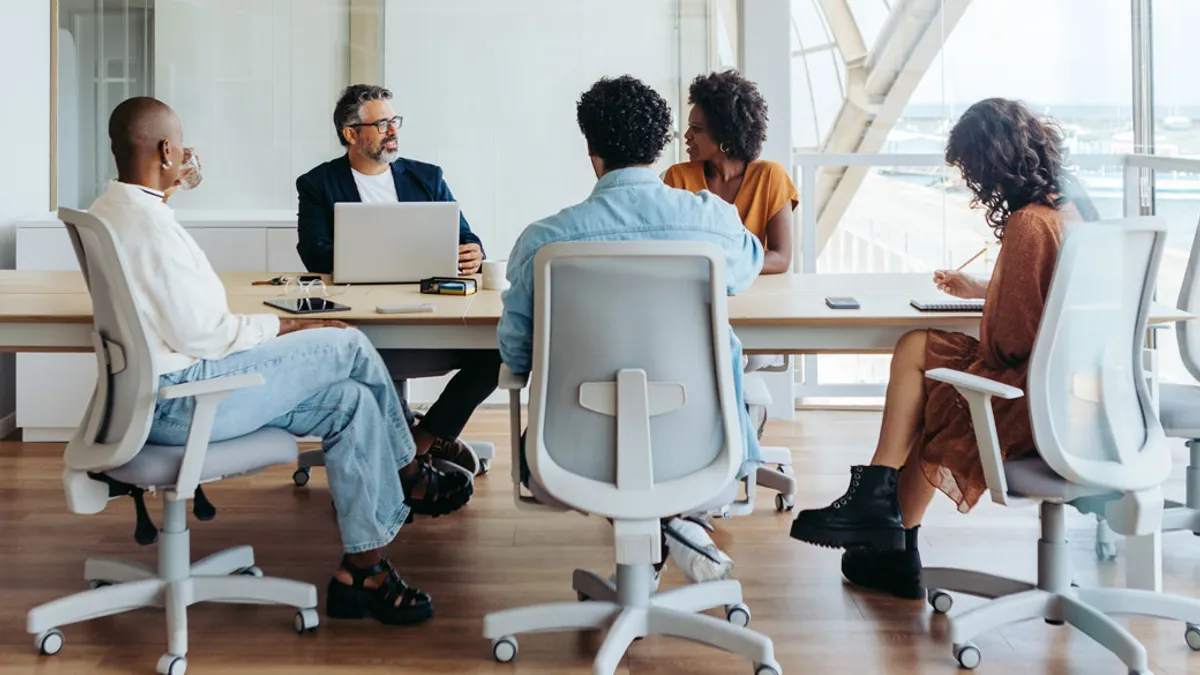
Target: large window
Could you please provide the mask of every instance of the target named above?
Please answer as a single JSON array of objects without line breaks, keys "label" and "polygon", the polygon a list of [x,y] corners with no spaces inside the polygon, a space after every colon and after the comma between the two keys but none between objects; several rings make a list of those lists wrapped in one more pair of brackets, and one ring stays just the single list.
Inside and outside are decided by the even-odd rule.
[{"label": "large window", "polygon": [[[794,144],[799,152],[925,154],[938,156],[925,165],[822,170],[818,184],[818,271],[824,273],[925,272],[957,265],[986,250],[967,270],[987,276],[999,249],[980,212],[969,209],[970,197],[958,174],[940,162],[949,130],[967,106],[988,97],[1016,98],[1061,123],[1069,155],[1081,158],[1073,169],[1103,217],[1119,217],[1123,212],[1121,154],[1133,151],[1131,13],[1128,0],[929,0],[922,2],[792,0],[794,31],[793,60]],[[879,384],[886,381],[888,356],[823,356],[816,360],[819,384]]]},{"label": "large window", "polygon": [[349,82],[349,0],[305,0],[299,3],[268,0],[58,0],[58,204],[85,208],[116,175],[107,139],[107,119],[113,108],[128,96],[151,95],[173,106],[183,122],[185,143],[195,147],[205,167],[204,188],[194,194],[180,193],[171,202],[181,208],[295,209],[294,177],[340,151],[329,120],[338,91]]},{"label": "large window", "polygon": [[[1200,69],[1200,56],[1195,47],[1195,26],[1200,25],[1200,4],[1192,0],[1154,0],[1153,8],[1154,49],[1153,53],[1155,154],[1196,160],[1200,158],[1200,89],[1196,85],[1195,73]],[[1158,171],[1155,175],[1155,213],[1168,219],[1168,245],[1162,261],[1158,283],[1158,297],[1163,303],[1176,304],[1200,215],[1200,167],[1187,171]],[[1188,382],[1192,381],[1180,358],[1175,332],[1160,330],[1159,355],[1160,370],[1165,381]]]}]

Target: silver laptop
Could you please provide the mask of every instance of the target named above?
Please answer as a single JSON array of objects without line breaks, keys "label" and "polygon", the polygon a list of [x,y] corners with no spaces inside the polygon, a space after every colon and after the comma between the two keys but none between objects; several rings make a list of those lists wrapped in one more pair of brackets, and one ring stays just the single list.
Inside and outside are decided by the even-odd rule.
[{"label": "silver laptop", "polygon": [[453,277],[458,275],[459,207],[456,202],[404,202],[400,203],[337,203],[334,207],[334,244],[333,283],[339,284],[390,283],[415,283],[434,276]]}]

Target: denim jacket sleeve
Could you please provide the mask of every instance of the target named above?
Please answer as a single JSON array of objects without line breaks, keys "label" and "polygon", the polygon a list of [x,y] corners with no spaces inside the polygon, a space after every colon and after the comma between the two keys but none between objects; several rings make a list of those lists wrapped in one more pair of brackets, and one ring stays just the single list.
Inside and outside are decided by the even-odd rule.
[{"label": "denim jacket sleeve", "polygon": [[510,286],[502,295],[503,310],[498,327],[499,349],[503,363],[516,374],[524,374],[530,372],[532,365],[533,309],[533,258],[537,248],[532,226],[519,237],[509,257],[507,276]]}]

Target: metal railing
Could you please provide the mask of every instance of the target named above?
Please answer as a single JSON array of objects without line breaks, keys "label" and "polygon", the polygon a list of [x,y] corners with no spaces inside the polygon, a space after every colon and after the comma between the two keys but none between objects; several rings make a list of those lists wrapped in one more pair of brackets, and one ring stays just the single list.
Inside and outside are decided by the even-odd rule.
[{"label": "metal railing", "polygon": [[[942,154],[900,154],[798,153],[793,155],[793,178],[799,189],[801,203],[793,217],[793,253],[792,274],[817,274],[818,244],[817,181],[822,168],[879,167],[937,167],[946,165]],[[1200,174],[1200,159],[1168,157],[1142,154],[1081,154],[1068,156],[1070,166],[1084,169],[1095,169],[1119,165],[1122,170],[1122,209],[1125,216],[1139,216],[1138,187],[1142,169]],[[863,398],[883,396],[887,386],[882,384],[821,384],[819,380],[818,359],[816,355],[805,355],[798,359],[800,374],[793,388],[795,400],[810,397],[835,398]]]}]

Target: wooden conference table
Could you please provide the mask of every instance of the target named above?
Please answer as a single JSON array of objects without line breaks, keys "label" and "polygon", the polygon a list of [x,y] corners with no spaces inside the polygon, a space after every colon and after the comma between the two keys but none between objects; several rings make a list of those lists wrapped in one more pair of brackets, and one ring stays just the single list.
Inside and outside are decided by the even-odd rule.
[{"label": "wooden conference table", "polygon": [[[909,306],[910,300],[950,299],[935,289],[928,274],[771,275],[759,278],[750,289],[729,299],[729,318],[748,353],[890,353],[898,337],[910,330],[929,327],[978,335],[979,313],[921,313]],[[415,285],[366,285],[330,288],[331,299],[350,306],[352,310],[313,317],[340,319],[357,325],[378,348],[495,349],[495,329],[502,310],[501,293],[485,290],[467,297],[420,294]],[[91,303],[80,272],[0,271],[0,351],[74,352],[91,350]],[[261,273],[226,273],[222,275],[232,311],[246,313],[277,311],[263,304],[263,300],[284,296],[283,286],[252,285],[253,281],[271,278]],[[434,312],[410,314],[378,314],[376,306],[432,303]],[[1177,309],[1155,304],[1151,319],[1158,324],[1191,318]],[[862,305],[860,310],[832,310],[825,305],[826,296],[852,296]]]},{"label": "wooden conference table", "polygon": [[[762,276],[746,291],[729,299],[729,318],[748,353],[889,353],[901,335],[913,329],[932,328],[978,335],[979,313],[922,313],[910,307],[910,300],[950,299],[933,286],[930,274],[823,274]],[[378,348],[423,348],[488,349],[496,347],[496,326],[502,311],[501,293],[484,290],[467,297],[423,295],[412,285],[331,287],[330,298],[351,307],[350,311],[319,315],[356,324]],[[91,352],[91,303],[80,272],[0,271],[0,352]],[[1127,545],[1127,582],[1132,588],[1161,589],[1161,535],[1132,538]],[[284,296],[284,287],[252,284],[271,277],[260,273],[222,273],[232,311],[242,313],[277,311],[263,304],[264,299]],[[1158,302],[1151,310],[1151,323],[1164,324],[1196,318]],[[434,312],[414,314],[378,314],[376,306],[432,303]],[[855,297],[861,305],[860,310],[832,310],[825,305],[825,297]]]}]

